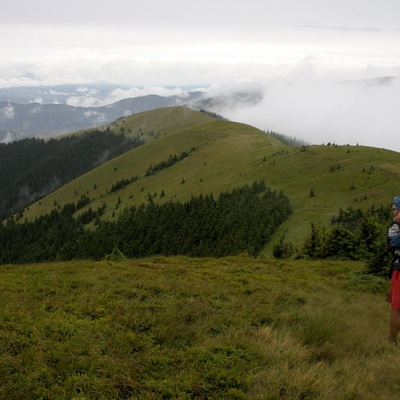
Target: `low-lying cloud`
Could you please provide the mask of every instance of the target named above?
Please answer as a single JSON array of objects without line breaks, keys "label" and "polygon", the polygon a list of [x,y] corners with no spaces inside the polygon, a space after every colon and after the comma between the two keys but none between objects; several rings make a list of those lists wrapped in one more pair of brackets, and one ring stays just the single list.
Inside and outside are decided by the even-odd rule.
[{"label": "low-lying cloud", "polygon": [[400,78],[388,77],[368,80],[329,82],[317,78],[291,79],[280,80],[261,85],[262,99],[256,104],[242,104],[238,107],[220,107],[219,112],[226,117],[232,120],[248,123],[264,130],[271,130],[316,144],[330,143],[372,146],[400,151],[400,143],[398,139],[400,132],[400,120],[398,116],[398,109],[400,102]]},{"label": "low-lying cloud", "polygon": [[0,109],[0,120],[3,119],[13,119],[15,115],[15,110],[13,106],[9,103],[6,106]]},{"label": "low-lying cloud", "polygon": [[123,99],[132,98],[149,95],[157,95],[166,97],[175,95],[183,97],[187,95],[187,90],[180,87],[166,87],[154,86],[140,87],[119,88],[112,90],[106,98],[99,98],[97,92],[93,89],[84,90],[86,86],[82,86],[80,93],[67,97],[66,104],[71,106],[88,107],[98,107],[112,104]]}]

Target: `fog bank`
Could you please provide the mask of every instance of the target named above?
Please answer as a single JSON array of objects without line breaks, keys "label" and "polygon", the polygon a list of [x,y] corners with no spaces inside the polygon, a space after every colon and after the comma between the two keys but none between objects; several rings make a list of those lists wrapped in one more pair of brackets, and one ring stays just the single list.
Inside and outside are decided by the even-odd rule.
[{"label": "fog bank", "polygon": [[398,112],[400,105],[400,78],[390,77],[353,81],[339,81],[331,82],[316,78],[302,78],[298,77],[261,84],[257,87],[257,91],[262,93],[262,99],[255,104],[232,105],[219,107],[217,111],[231,120],[248,123],[264,130],[271,130],[316,144],[330,143],[357,145],[355,144],[391,149],[400,152],[400,120]]}]

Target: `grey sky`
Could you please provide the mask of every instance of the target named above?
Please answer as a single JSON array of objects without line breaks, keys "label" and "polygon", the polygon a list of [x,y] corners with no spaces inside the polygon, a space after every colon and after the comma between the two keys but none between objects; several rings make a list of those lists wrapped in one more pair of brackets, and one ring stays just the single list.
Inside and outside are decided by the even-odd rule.
[{"label": "grey sky", "polygon": [[[338,82],[400,75],[400,0],[186,0],[71,0],[64,2],[49,0],[15,0],[3,3],[0,15],[0,87],[37,84],[82,83],[93,81],[105,81],[136,86],[166,86],[201,85],[221,88],[255,86],[264,90],[267,97],[263,105],[275,112],[262,120],[267,113],[259,108],[244,110],[226,110],[232,118],[239,117],[250,123],[256,121],[259,128],[279,130],[290,135],[295,133],[314,142],[336,141],[322,135],[324,121],[341,130],[348,120],[354,131],[363,125],[362,120],[351,120],[367,110],[370,118],[373,105],[376,118],[369,126],[385,126],[390,132],[386,141],[382,141],[382,146],[391,147],[392,139],[400,133],[393,106],[400,103],[397,87],[394,82],[386,86],[387,94],[380,92],[379,97],[384,104],[390,101],[390,107],[383,107],[378,114],[371,87],[368,93],[352,90],[351,95],[335,86]],[[294,99],[298,99],[300,107],[293,111],[291,120],[283,116],[288,103],[295,109]],[[371,141],[358,139],[356,134],[349,138],[354,142],[376,145],[370,132]],[[350,99],[348,110],[342,110],[343,99]],[[305,108],[305,97],[314,108]],[[363,128],[363,139],[368,131],[368,126]],[[363,97],[361,102],[355,97],[357,93]],[[275,102],[269,96],[275,95]]]},{"label": "grey sky", "polygon": [[296,64],[312,56],[319,68],[338,69],[366,75],[369,67],[381,69],[384,74],[398,72],[400,56],[400,19],[400,2],[396,0],[239,0],[205,0],[201,1],[183,0],[116,0],[112,1],[76,0],[57,2],[50,0],[16,0],[2,5],[0,17],[0,48],[3,55],[0,65],[0,85],[15,84],[14,78],[28,73],[44,80],[86,80],[90,78],[137,85],[212,84],[222,80],[241,80],[245,71],[250,79],[263,79],[263,69],[267,75],[291,70]]},{"label": "grey sky", "polygon": [[141,21],[145,24],[163,20],[179,25],[186,22],[190,25],[199,23],[207,25],[207,21],[224,25],[230,21],[243,23],[245,25],[252,21],[281,23],[285,21],[291,23],[301,20],[336,26],[370,26],[377,25],[383,28],[398,27],[398,14],[395,12],[400,10],[398,0],[337,0],[333,1],[303,0],[249,0],[245,1],[225,0],[205,0],[201,1],[181,0],[114,0],[114,2],[89,0],[71,0],[62,3],[49,0],[16,0],[2,5],[2,13],[0,19],[3,23],[12,23],[81,24],[100,24],[107,23],[111,25],[129,24]]}]

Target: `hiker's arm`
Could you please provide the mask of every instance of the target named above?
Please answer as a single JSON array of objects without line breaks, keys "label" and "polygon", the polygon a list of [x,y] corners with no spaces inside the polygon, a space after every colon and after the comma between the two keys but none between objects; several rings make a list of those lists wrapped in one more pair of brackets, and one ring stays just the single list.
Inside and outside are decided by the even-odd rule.
[{"label": "hiker's arm", "polygon": [[388,240],[389,248],[392,250],[398,248],[400,248],[400,232],[396,224],[393,224],[389,229],[388,236]]}]

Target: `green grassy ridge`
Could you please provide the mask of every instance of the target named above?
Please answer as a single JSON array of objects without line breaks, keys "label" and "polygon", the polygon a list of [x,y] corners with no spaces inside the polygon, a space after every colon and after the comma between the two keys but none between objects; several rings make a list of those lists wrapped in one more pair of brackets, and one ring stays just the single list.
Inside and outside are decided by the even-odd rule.
[{"label": "green grassy ridge", "polygon": [[180,106],[181,107],[166,107],[129,115],[120,118],[108,124],[91,129],[66,134],[62,136],[66,136],[84,134],[89,131],[110,129],[114,133],[119,135],[122,131],[126,136],[137,137],[145,141],[151,141],[179,130],[184,129],[190,126],[201,124],[215,120],[214,118],[201,112],[198,112],[188,108]]},{"label": "green grassy ridge", "polygon": [[[161,123],[166,112],[172,131],[95,169],[31,206],[23,215],[29,219],[50,211],[55,205],[62,205],[68,202],[77,202],[83,193],[94,200],[89,206],[95,209],[105,202],[108,207],[104,218],[111,218],[126,206],[141,204],[148,201],[148,194],[155,195],[154,201],[161,202],[173,200],[185,201],[196,195],[212,193],[216,196],[221,192],[263,180],[274,190],[284,191],[291,201],[293,213],[274,235],[272,242],[265,247],[263,254],[269,256],[274,243],[284,234],[287,240],[300,247],[309,233],[311,222],[328,225],[332,217],[338,213],[339,208],[356,207],[367,209],[373,204],[377,206],[388,203],[397,192],[400,175],[400,154],[389,150],[360,146],[321,146],[293,147],[285,146],[278,140],[251,126],[234,122],[215,120],[207,115],[183,108],[169,108],[136,115],[131,118]],[[143,178],[143,175],[150,165],[155,165],[168,159],[170,155],[178,154],[196,148],[190,156],[155,175]],[[122,190],[112,193],[106,193],[118,180],[129,179],[135,176],[142,177]],[[174,131],[172,127],[175,113],[177,121],[183,112],[193,124],[183,129]],[[208,122],[196,124],[194,114]],[[165,197],[158,197],[164,189]],[[309,196],[313,190],[316,196]],[[120,198],[120,206],[115,209]]]},{"label": "green grassy ridge", "polygon": [[0,398],[25,399],[29,398],[58,399],[84,398],[131,399],[177,398],[220,399],[390,399],[399,391],[397,359],[400,351],[384,341],[388,328],[389,308],[385,300],[388,281],[362,274],[363,264],[352,262],[281,261],[259,258],[233,257],[221,258],[154,257],[146,259],[96,262],[84,261],[0,267]]},{"label": "green grassy ridge", "polygon": [[125,135],[134,137],[138,137],[146,141],[150,141],[177,131],[187,128],[187,127],[206,123],[214,120],[214,118],[201,112],[197,112],[191,109],[184,107],[166,107],[127,116],[119,119],[110,124],[104,126],[103,128],[109,127],[115,133],[120,133],[122,128]]},{"label": "green grassy ridge", "polygon": [[[161,201],[168,201],[172,199],[187,200],[193,195],[212,192],[217,194],[226,190],[236,188],[248,182],[244,175],[241,179],[238,169],[238,162],[246,168],[249,152],[258,151],[259,147],[266,144],[270,146],[282,146],[279,141],[271,137],[266,142],[264,133],[248,125],[222,121],[211,120],[210,122],[184,129],[145,144],[141,146],[134,153],[130,151],[106,163],[64,186],[35,204],[30,206],[23,216],[29,219],[50,211],[56,203],[60,205],[70,202],[76,202],[83,193],[95,200],[89,205],[95,208],[105,201],[110,206],[106,213],[106,217],[110,217],[118,198],[122,199],[121,210],[125,206],[139,204],[147,201],[147,193],[161,192],[164,187],[167,196]],[[143,177],[150,165],[154,165],[168,159],[170,155],[178,154],[196,148],[188,157],[169,168],[161,171],[153,176]],[[129,179],[136,176],[142,177],[119,192],[107,193],[114,183],[122,179]],[[186,184],[181,185],[182,177],[186,180]],[[224,175],[228,175],[229,183]],[[224,182],[220,181],[222,175]]]}]

